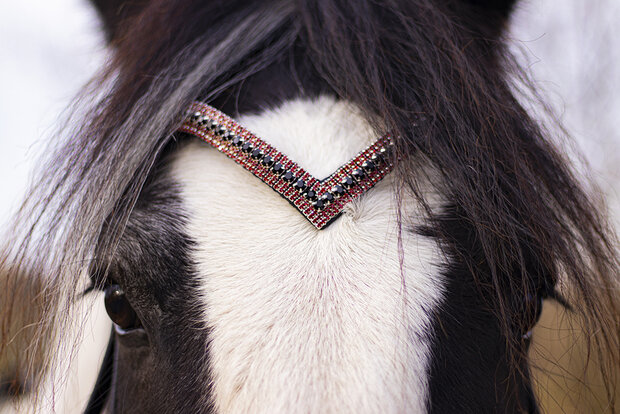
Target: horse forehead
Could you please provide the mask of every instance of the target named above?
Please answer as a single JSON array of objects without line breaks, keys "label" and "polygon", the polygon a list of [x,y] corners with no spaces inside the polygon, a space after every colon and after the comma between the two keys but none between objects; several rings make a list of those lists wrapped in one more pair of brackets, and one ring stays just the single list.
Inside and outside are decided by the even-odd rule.
[{"label": "horse forehead", "polygon": [[[268,259],[275,258],[278,266],[284,263],[301,263],[308,260],[315,260],[308,269],[341,262],[342,267],[330,269],[332,272],[374,259],[397,259],[397,208],[392,175],[388,175],[367,193],[345,206],[342,216],[324,230],[318,231],[291,205],[267,185],[223,154],[196,139],[179,152],[173,164],[173,175],[181,185],[183,198],[189,211],[191,232],[201,242],[200,251],[218,247],[211,257],[221,256],[242,257],[250,263],[262,262],[265,266],[270,264]],[[324,179],[378,138],[353,105],[327,97],[312,100],[296,100],[257,115],[243,115],[238,118],[239,123],[279,150],[315,177]],[[404,196],[401,207],[406,227],[410,229],[423,223],[417,203],[410,197]],[[429,240],[405,232],[404,242],[434,244]],[[434,204],[439,204],[440,195],[433,194]],[[211,259],[211,266],[218,265]]]},{"label": "horse forehead", "polygon": [[[375,412],[399,406],[415,412],[423,410],[427,391],[426,373],[430,351],[430,312],[441,300],[443,285],[440,275],[441,257],[434,242],[404,229],[400,243],[392,176],[387,178],[344,209],[342,216],[324,230],[316,230],[297,210],[265,184],[218,151],[196,140],[179,151],[173,164],[173,176],[179,183],[188,218],[188,233],[196,242],[193,259],[200,273],[205,320],[210,330],[210,366],[215,404],[223,412],[261,411],[259,407],[285,407],[284,411],[342,411],[344,405],[354,412]],[[257,115],[239,117],[239,122],[287,155],[316,177],[325,177],[377,138],[349,105],[326,100],[292,102],[276,110]],[[405,197],[402,206],[409,227],[421,216],[413,200]]]}]

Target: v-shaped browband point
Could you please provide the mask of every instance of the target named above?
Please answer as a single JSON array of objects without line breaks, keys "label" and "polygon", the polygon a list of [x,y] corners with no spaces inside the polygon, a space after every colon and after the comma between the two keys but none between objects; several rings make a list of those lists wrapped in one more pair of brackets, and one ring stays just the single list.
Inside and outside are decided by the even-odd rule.
[{"label": "v-shaped browband point", "polygon": [[339,168],[327,178],[322,180],[315,178],[285,155],[240,125],[231,118],[218,110],[204,103],[194,102],[187,112],[185,121],[178,130],[197,136],[245,168],[286,199],[319,230],[324,228],[335,220],[341,213],[345,205],[373,187],[392,170],[393,166],[390,150],[393,143],[389,135],[384,136],[362,151],[350,161]]}]

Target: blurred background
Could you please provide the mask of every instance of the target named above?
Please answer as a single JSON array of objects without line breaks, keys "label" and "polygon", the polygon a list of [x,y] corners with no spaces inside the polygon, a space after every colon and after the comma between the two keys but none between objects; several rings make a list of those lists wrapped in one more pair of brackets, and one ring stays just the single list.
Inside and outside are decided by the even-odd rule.
[{"label": "blurred background", "polygon": [[52,135],[61,114],[81,87],[94,73],[103,61],[105,43],[99,29],[97,15],[86,0],[22,0],[22,1],[0,1],[0,211],[0,223],[6,222],[10,213],[18,204],[26,188],[29,172],[34,167],[34,161],[41,152],[42,143]]},{"label": "blurred background", "polygon": [[[579,165],[579,171],[585,171],[584,162],[590,164],[589,173],[601,188],[617,223],[620,209],[620,84],[620,0],[531,0],[521,2],[515,11],[510,28],[511,47],[518,53],[557,116],[575,139],[572,156]],[[47,140],[52,136],[62,114],[80,88],[104,62],[106,51],[97,16],[86,0],[30,0],[12,1],[4,0],[0,7],[0,230],[24,195],[30,171],[34,168]],[[535,373],[544,412],[602,412],[602,385],[592,369],[584,366],[582,339],[568,328],[574,321],[551,304],[546,305],[542,320],[535,333],[532,359],[539,368]],[[591,376],[591,393],[567,373],[579,376],[584,372]],[[98,358],[98,351],[77,361],[87,369],[94,372],[97,362],[89,363],[88,358]],[[550,118],[537,108],[532,108],[543,122]],[[95,337],[90,344],[96,348],[98,343]],[[584,154],[585,159],[578,159],[577,152]],[[88,392],[91,387],[87,383],[83,388]]]}]

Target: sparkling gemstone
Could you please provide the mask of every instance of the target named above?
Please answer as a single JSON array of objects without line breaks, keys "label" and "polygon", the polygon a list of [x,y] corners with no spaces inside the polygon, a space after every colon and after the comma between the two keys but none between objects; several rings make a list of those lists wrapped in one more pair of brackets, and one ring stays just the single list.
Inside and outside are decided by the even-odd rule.
[{"label": "sparkling gemstone", "polygon": [[293,188],[301,192],[303,192],[306,188],[306,186],[304,180],[300,179],[293,185]]},{"label": "sparkling gemstone", "polygon": [[259,149],[256,149],[252,151],[251,156],[254,159],[260,159],[263,157],[264,153]]},{"label": "sparkling gemstone", "polygon": [[309,189],[304,194],[305,197],[309,200],[314,201],[316,200],[318,196],[315,190]]},{"label": "sparkling gemstone", "polygon": [[355,169],[352,174],[353,178],[354,178],[359,181],[359,180],[363,179],[365,175],[364,170],[360,169]]},{"label": "sparkling gemstone", "polygon": [[376,169],[376,165],[371,161],[365,161],[362,163],[362,167],[365,171],[370,172],[375,170]]},{"label": "sparkling gemstone", "polygon": [[345,191],[345,189],[340,185],[336,185],[331,188],[331,191],[336,198],[338,198],[343,195],[344,195]]},{"label": "sparkling gemstone", "polygon": [[235,136],[232,140],[232,144],[235,146],[241,146],[244,142],[243,138],[239,136]]},{"label": "sparkling gemstone", "polygon": [[350,176],[346,176],[348,177],[343,178],[341,182],[342,186],[343,186],[346,188],[350,188],[355,184],[355,180]]},{"label": "sparkling gemstone", "polygon": [[230,132],[228,132],[222,136],[223,139],[228,141],[232,140],[237,136],[234,133]]},{"label": "sparkling gemstone", "polygon": [[247,142],[241,146],[241,150],[244,152],[249,153],[253,150],[253,147],[251,143]]},{"label": "sparkling gemstone", "polygon": [[324,201],[321,199],[319,199],[313,202],[313,206],[316,210],[320,211],[324,209],[326,205]]},{"label": "sparkling gemstone", "polygon": [[290,182],[294,181],[295,180],[295,176],[294,175],[291,171],[288,171],[284,173],[283,178],[285,181]]},{"label": "sparkling gemstone", "polygon": [[326,205],[330,203],[334,200],[334,195],[328,192],[326,194],[325,192],[321,198],[321,200],[323,200]]},{"label": "sparkling gemstone", "polygon": [[261,163],[263,166],[270,167],[274,164],[274,162],[271,156],[267,155],[262,158]]},{"label": "sparkling gemstone", "polygon": [[194,122],[197,122],[198,120],[202,115],[200,112],[196,112],[192,114],[190,120]]},{"label": "sparkling gemstone", "polygon": [[276,162],[273,166],[272,168],[272,172],[278,175],[282,174],[283,173],[285,169],[283,165],[280,163]]},{"label": "sparkling gemstone", "polygon": [[223,135],[227,132],[227,129],[223,126],[218,126],[214,131],[215,134],[218,135],[222,136]]},{"label": "sparkling gemstone", "polygon": [[384,147],[379,150],[379,154],[378,155],[384,162],[389,159],[389,158],[393,152],[393,143],[389,142],[391,143],[386,144],[390,147]]}]

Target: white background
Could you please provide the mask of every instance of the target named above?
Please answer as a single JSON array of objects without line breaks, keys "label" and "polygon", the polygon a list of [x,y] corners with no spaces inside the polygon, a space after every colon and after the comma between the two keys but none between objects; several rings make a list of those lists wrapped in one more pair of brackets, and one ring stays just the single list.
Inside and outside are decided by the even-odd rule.
[{"label": "white background", "polygon": [[104,42],[99,30],[97,15],[87,2],[82,0],[21,0],[17,1],[1,0],[0,5],[0,223],[4,222],[10,213],[18,204],[26,188],[29,172],[34,166],[34,162],[44,146],[44,141],[53,133],[57,119],[79,89],[99,67],[102,61]]}]

